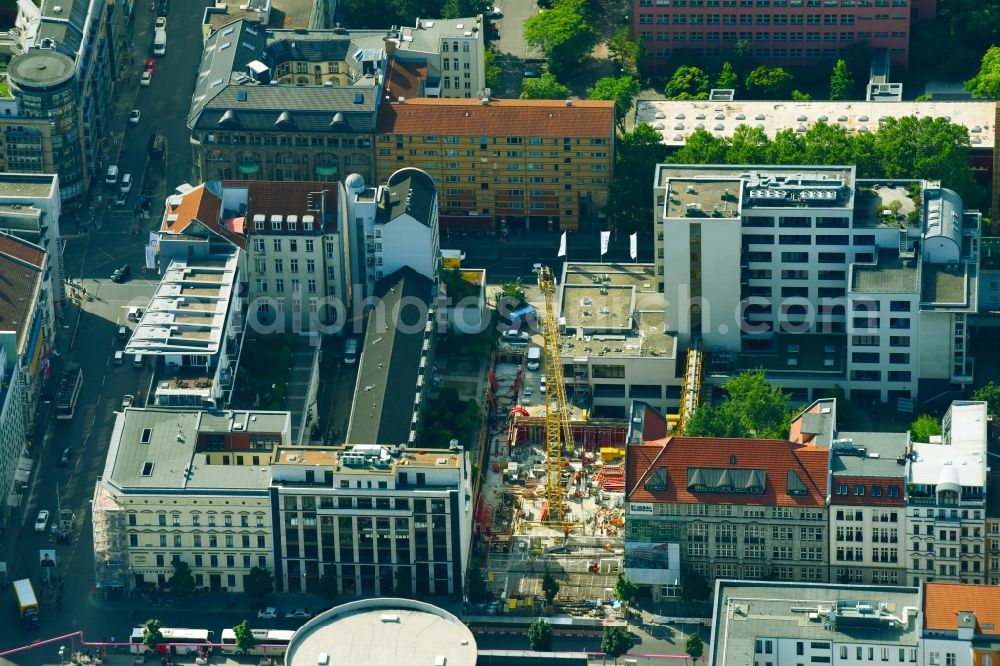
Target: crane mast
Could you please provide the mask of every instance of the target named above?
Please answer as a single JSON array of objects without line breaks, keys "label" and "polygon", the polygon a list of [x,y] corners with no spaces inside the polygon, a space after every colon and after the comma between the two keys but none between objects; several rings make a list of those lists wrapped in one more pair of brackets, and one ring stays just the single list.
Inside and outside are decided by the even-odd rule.
[{"label": "crane mast", "polygon": [[545,353],[545,373],[547,388],[545,395],[546,457],[546,497],[549,509],[549,522],[566,523],[561,479],[563,450],[566,445],[572,447],[573,439],[559,343],[558,319],[554,303],[555,285],[551,269],[542,266],[538,279],[545,303],[545,312],[543,320],[543,334]]}]

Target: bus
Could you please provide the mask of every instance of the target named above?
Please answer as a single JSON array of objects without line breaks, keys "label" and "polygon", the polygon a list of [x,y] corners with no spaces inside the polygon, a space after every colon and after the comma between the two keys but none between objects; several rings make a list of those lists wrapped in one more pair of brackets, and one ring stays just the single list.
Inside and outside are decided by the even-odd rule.
[{"label": "bus", "polygon": [[[160,631],[164,639],[156,647],[157,652],[165,654],[169,647],[173,647],[177,655],[185,655],[195,653],[202,650],[209,650],[212,643],[213,632],[202,629],[170,628],[161,627]],[[149,650],[143,643],[144,627],[137,627],[131,632],[130,643],[130,651],[135,654],[141,654]]]},{"label": "bus", "polygon": [[[247,653],[252,655],[275,656],[280,656],[284,654],[292,637],[295,632],[291,630],[250,629],[257,644]],[[238,651],[236,647],[236,637],[234,629],[222,629],[221,642],[223,646],[221,649],[224,654],[236,654]]]},{"label": "bus", "polygon": [[71,420],[74,416],[77,403],[83,384],[83,373],[80,367],[75,365],[66,369],[59,382],[56,395],[56,419],[63,420]]},{"label": "bus", "polygon": [[37,628],[39,624],[39,604],[31,583],[30,579],[23,579],[14,581],[13,588],[21,619],[24,626],[28,628]]}]

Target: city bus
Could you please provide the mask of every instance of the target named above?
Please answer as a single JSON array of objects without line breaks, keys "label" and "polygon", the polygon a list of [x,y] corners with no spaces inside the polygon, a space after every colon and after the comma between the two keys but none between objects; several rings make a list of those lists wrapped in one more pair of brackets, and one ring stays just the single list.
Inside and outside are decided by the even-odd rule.
[{"label": "city bus", "polygon": [[[157,652],[165,654],[169,647],[174,647],[177,655],[183,655],[195,653],[201,650],[209,650],[212,643],[213,632],[202,629],[170,628],[161,627],[160,631],[164,639],[156,647]],[[144,627],[137,627],[131,632],[130,643],[130,651],[135,654],[141,654],[149,650],[143,643]]]},{"label": "city bus", "polygon": [[[250,629],[257,644],[247,653],[252,655],[279,656],[284,654],[292,637],[295,632],[291,630]],[[222,629],[221,640],[222,646],[221,650],[225,654],[236,654],[238,651],[236,647],[236,636],[233,628]]]}]

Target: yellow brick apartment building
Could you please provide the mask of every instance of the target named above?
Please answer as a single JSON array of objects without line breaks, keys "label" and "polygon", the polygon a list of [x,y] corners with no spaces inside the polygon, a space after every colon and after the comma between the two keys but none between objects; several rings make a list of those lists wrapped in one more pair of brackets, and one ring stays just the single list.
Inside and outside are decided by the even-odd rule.
[{"label": "yellow brick apartment building", "polygon": [[496,230],[527,228],[577,231],[582,220],[601,218],[608,201],[609,184],[613,173],[615,142],[614,102],[609,101],[490,99],[443,99],[421,98],[382,104],[376,131],[376,173],[381,181],[403,166],[422,168],[435,179],[439,190],[442,225],[469,215],[493,224]]}]

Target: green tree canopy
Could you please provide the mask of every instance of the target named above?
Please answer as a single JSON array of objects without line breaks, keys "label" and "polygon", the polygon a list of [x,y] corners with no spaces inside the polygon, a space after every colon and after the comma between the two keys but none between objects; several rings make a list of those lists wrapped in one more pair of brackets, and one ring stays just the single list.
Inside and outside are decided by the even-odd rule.
[{"label": "green tree canopy", "polygon": [[707,99],[710,88],[710,80],[704,71],[697,67],[684,65],[677,68],[670,80],[666,84],[664,92],[668,99],[684,100]]},{"label": "green tree canopy", "polygon": [[502,283],[500,291],[496,293],[496,299],[498,303],[506,300],[513,309],[521,308],[526,302],[523,284],[519,278],[514,280]]},{"label": "green tree canopy", "polygon": [[161,630],[161,624],[159,620],[155,619],[148,619],[143,626],[143,645],[150,650],[155,650],[156,646],[164,640]]},{"label": "green tree canopy", "polygon": [[845,60],[838,59],[833,68],[830,81],[830,100],[845,100],[850,98],[854,88],[854,82],[849,69]]},{"label": "green tree canopy", "polygon": [[723,403],[717,406],[706,404],[699,407],[689,420],[685,428],[685,435],[700,436],[755,438],[784,438],[787,434],[790,418],[788,407],[789,394],[769,384],[763,370],[741,372],[727,381],[723,387],[727,395]]},{"label": "green tree canopy", "polygon": [[253,567],[244,578],[244,589],[247,596],[253,605],[258,605],[269,595],[274,592],[274,582],[272,574],[265,569],[258,567]]},{"label": "green tree canopy", "polygon": [[741,164],[763,164],[768,163],[768,139],[764,130],[746,125],[740,125],[735,130],[733,135],[729,140],[729,144],[727,150],[726,159]]},{"label": "green tree canopy", "polygon": [[917,417],[911,425],[910,429],[912,441],[925,443],[930,441],[931,436],[940,436],[942,432],[940,421],[931,415],[924,414]]},{"label": "green tree canopy", "polygon": [[633,74],[637,72],[637,64],[641,61],[642,49],[640,43],[633,38],[630,29],[622,27],[617,30],[607,44],[610,57],[626,74]]},{"label": "green tree canopy", "polygon": [[838,125],[832,125],[820,120],[806,130],[803,142],[803,164],[823,164],[836,165],[849,164],[853,162],[853,143],[847,130]]},{"label": "green tree canopy", "polygon": [[605,626],[603,630],[601,645],[601,650],[617,664],[617,659],[629,651],[631,644],[631,639],[626,629],[620,626]]},{"label": "green tree canopy", "polygon": [[245,619],[233,628],[237,650],[242,654],[247,654],[255,646],[256,640],[249,625],[249,621]]},{"label": "green tree canopy", "polygon": [[179,597],[189,597],[194,591],[196,587],[196,583],[190,569],[189,565],[178,557],[175,557],[173,561],[173,573],[168,582],[172,593]]},{"label": "green tree canopy", "polygon": [[725,61],[716,79],[716,87],[724,89],[735,89],[738,84],[738,77],[732,65],[729,61]]},{"label": "green tree canopy", "polygon": [[791,93],[791,99],[795,101],[808,101],[812,100],[812,96],[809,94],[801,91],[797,89],[793,89]]},{"label": "green tree canopy", "polygon": [[522,79],[522,90],[520,96],[521,99],[567,99],[570,95],[570,90],[564,85],[558,82],[554,74],[550,72],[545,72],[539,77],[531,77]]},{"label": "green tree canopy", "polygon": [[745,79],[745,87],[752,98],[759,99],[778,99],[787,98],[793,77],[781,67],[761,65],[748,73]]},{"label": "green tree canopy", "polygon": [[497,62],[497,54],[491,45],[484,50],[484,71],[485,83],[488,88],[495,89],[499,84],[499,78],[502,70],[500,66]]},{"label": "green tree canopy", "polygon": [[547,11],[536,14],[525,21],[524,28],[524,38],[528,44],[541,50],[547,59],[550,70],[556,74],[565,74],[589,56],[597,41],[597,33],[592,25],[587,0],[556,0],[555,4]]},{"label": "green tree canopy", "polygon": [[980,69],[977,75],[965,82],[964,88],[977,97],[988,99],[1000,99],[1000,46],[991,46],[983,56]]},{"label": "green tree canopy", "polygon": [[679,164],[706,164],[725,163],[727,159],[728,140],[715,136],[703,129],[697,129],[689,135],[684,146],[673,153],[670,161]]},{"label": "green tree canopy", "polygon": [[544,618],[538,617],[528,626],[528,638],[529,648],[533,651],[541,651],[546,652],[552,650],[553,630],[552,625],[548,623]]},{"label": "green tree canopy", "polygon": [[[476,16],[480,14],[488,14],[492,5],[492,0],[444,0],[439,11],[440,18],[450,19]],[[422,16],[433,17],[435,14],[420,15]]]},{"label": "green tree canopy", "polygon": [[615,173],[610,185],[610,201],[614,227],[620,232],[627,233],[652,227],[654,194],[651,185],[654,177],[655,167],[666,159],[667,150],[660,133],[644,123],[639,123],[632,132],[623,134],[617,144]]},{"label": "green tree canopy", "polygon": [[703,655],[704,649],[703,643],[697,633],[693,633],[689,635],[685,645],[685,653],[695,661]]},{"label": "green tree canopy", "polygon": [[1000,385],[990,381],[989,383],[973,392],[972,399],[978,401],[983,401],[987,402],[987,410],[989,415],[996,419],[1000,419]]},{"label": "green tree canopy", "polygon": [[550,572],[546,571],[542,581],[542,590],[546,600],[547,604],[551,605],[558,594],[561,586],[555,578]]},{"label": "green tree canopy", "polygon": [[638,585],[624,576],[623,572],[619,572],[614,590],[614,596],[626,607],[626,618],[627,616],[627,611],[638,594]]},{"label": "green tree canopy", "polygon": [[615,118],[619,131],[624,133],[627,114],[631,111],[636,98],[640,91],[639,80],[629,74],[621,77],[604,77],[595,82],[594,86],[587,90],[588,98],[594,100],[611,100],[615,102]]}]

